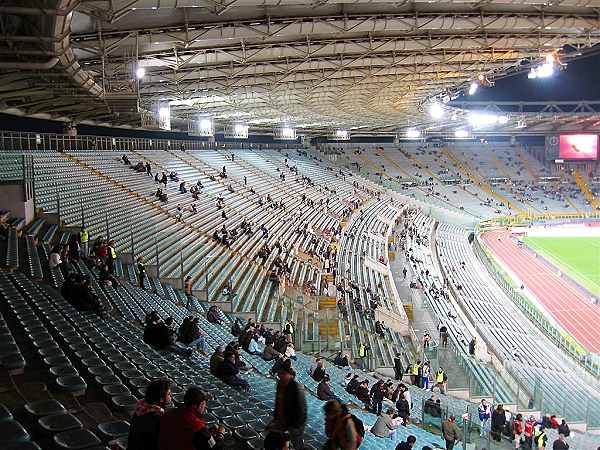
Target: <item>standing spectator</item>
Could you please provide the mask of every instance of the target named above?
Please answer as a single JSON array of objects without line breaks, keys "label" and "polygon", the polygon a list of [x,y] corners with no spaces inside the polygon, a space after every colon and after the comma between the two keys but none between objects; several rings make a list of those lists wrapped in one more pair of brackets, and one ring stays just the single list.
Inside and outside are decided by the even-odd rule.
[{"label": "standing spectator", "polygon": [[416,437],[413,435],[409,435],[406,441],[401,442],[397,445],[395,450],[412,450],[413,447],[416,442]]},{"label": "standing spectator", "polygon": [[539,431],[536,432],[534,440],[537,447],[537,450],[545,450],[545,448],[547,441],[547,435],[545,431],[545,428],[542,426]]},{"label": "standing spectator", "polygon": [[564,436],[565,437],[569,437],[570,435],[570,429],[565,419],[562,419],[561,423],[558,427],[558,433]]},{"label": "standing spectator", "polygon": [[527,449],[533,449],[533,438],[535,431],[536,422],[535,417],[531,416],[526,420],[524,428],[524,435]]},{"label": "standing spectator", "polygon": [[187,301],[186,305],[186,309],[189,311],[192,307],[192,302],[193,298],[192,289],[193,288],[192,283],[191,276],[186,276],[185,280],[184,281],[184,292],[186,296]]},{"label": "standing spectator", "polygon": [[447,347],[448,345],[448,330],[446,325],[442,324],[440,324],[439,332],[440,336],[440,339],[443,347]]},{"label": "standing spectator", "polygon": [[50,254],[48,262],[50,269],[54,269],[58,267],[62,264],[62,258],[61,260],[60,250],[58,246],[54,246]]},{"label": "standing spectator", "polygon": [[491,408],[485,399],[482,399],[480,404],[478,408],[478,412],[480,423],[480,436],[483,437],[488,426],[491,415]]},{"label": "standing spectator", "polygon": [[161,417],[164,413],[164,409],[171,401],[171,385],[169,380],[163,379],[153,380],[147,387],[145,397],[137,402],[135,409],[131,418],[129,432],[127,450],[158,450],[158,443]]},{"label": "standing spectator", "polygon": [[461,434],[460,430],[458,426],[455,422],[455,417],[456,416],[452,415],[442,423],[442,434],[446,443],[446,450],[451,450],[454,448],[455,442],[461,440]]},{"label": "standing spectator", "polygon": [[402,364],[401,355],[400,353],[397,353],[394,359],[394,368],[395,380],[402,380],[404,369]]},{"label": "standing spectator", "polygon": [[139,286],[140,288],[144,288],[145,280],[147,278],[145,266],[144,261],[144,257],[140,255],[137,259],[137,264],[138,280]]},{"label": "standing spectator", "polygon": [[85,227],[84,225],[81,229],[79,234],[80,246],[81,257],[85,259],[88,258],[89,252],[89,233]]},{"label": "standing spectator", "polygon": [[190,387],[184,395],[183,405],[177,408],[170,410],[162,417],[160,422],[159,445],[159,450],[195,450],[200,448],[205,449],[212,448],[222,437],[224,430],[222,426],[219,428],[213,427],[209,431],[203,418],[206,407],[207,397],[198,387]]},{"label": "standing spectator", "polygon": [[435,375],[435,380],[436,384],[440,390],[440,393],[446,393],[447,376],[445,372],[441,366],[440,366],[436,372]]},{"label": "standing spectator", "polygon": [[496,408],[492,413],[491,420],[491,433],[492,437],[495,441],[500,442],[501,440],[501,434],[505,427],[506,421],[506,417],[504,409],[502,404],[498,404]]},{"label": "standing spectator", "polygon": [[521,445],[521,441],[523,433],[523,421],[522,414],[517,414],[512,423],[512,432],[515,444],[515,449],[519,449]]},{"label": "standing spectator", "polygon": [[151,166],[149,162],[150,161],[146,161],[145,166],[145,168],[147,176],[151,176],[152,175],[151,170]]},{"label": "standing spectator", "polygon": [[424,389],[429,389],[430,387],[430,381],[431,369],[430,365],[428,361],[425,361],[422,367],[422,374],[421,387]]},{"label": "standing spectator", "polygon": [[409,423],[410,411],[410,405],[404,396],[400,396],[396,403],[396,407],[398,414],[398,415],[402,420],[404,425],[407,425]]},{"label": "standing spectator", "polygon": [[295,377],[296,373],[292,367],[290,360],[286,360],[279,368],[278,372],[279,380],[277,384],[274,413],[274,418],[269,428],[274,431],[285,431],[289,433],[291,441],[295,450],[304,450],[304,430],[307,420],[307,405],[304,392],[301,386],[296,382]]},{"label": "standing spectator", "polygon": [[475,356],[476,352],[477,341],[475,335],[469,343],[469,352],[470,356]]},{"label": "standing spectator", "polygon": [[356,450],[360,445],[361,439],[357,431],[351,414],[336,400],[330,400],[324,405],[325,419],[325,430],[328,440],[323,448],[329,450],[334,450],[338,449],[345,450]]},{"label": "standing spectator", "polygon": [[111,274],[114,274],[114,266],[115,262],[117,259],[117,253],[115,248],[116,246],[116,241],[114,240],[110,240],[108,244],[107,253],[107,263],[108,269]]},{"label": "standing spectator", "polygon": [[568,450],[569,446],[565,439],[565,437],[563,434],[559,434],[559,437],[554,441],[553,446],[553,450]]},{"label": "standing spectator", "polygon": [[359,346],[359,350],[358,353],[359,359],[358,364],[359,368],[363,370],[367,368],[365,363],[367,359],[368,355],[368,350],[370,349],[361,342]]},{"label": "standing spectator", "polygon": [[380,380],[376,383],[375,383],[371,389],[370,394],[372,409],[375,414],[380,415],[382,411],[382,405],[385,393],[385,385],[383,380]]}]

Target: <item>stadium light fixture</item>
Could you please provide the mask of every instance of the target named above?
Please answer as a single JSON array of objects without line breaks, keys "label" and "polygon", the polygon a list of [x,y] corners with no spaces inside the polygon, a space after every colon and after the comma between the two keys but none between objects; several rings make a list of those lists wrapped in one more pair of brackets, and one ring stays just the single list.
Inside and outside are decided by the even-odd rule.
[{"label": "stadium light fixture", "polygon": [[479,86],[480,85],[476,82],[472,82],[469,87],[468,94],[469,95],[471,96],[475,94]]},{"label": "stadium light fixture", "polygon": [[492,114],[484,113],[470,113],[467,119],[470,124],[474,127],[478,127],[489,126],[496,124],[499,120],[498,116]]},{"label": "stadium light fixture", "polygon": [[437,102],[435,102],[431,104],[429,108],[429,112],[432,118],[436,119],[440,119],[442,118],[444,114],[444,110],[442,106]]},{"label": "stadium light fixture", "polygon": [[546,63],[538,67],[537,74],[538,78],[547,78],[552,76],[554,72],[554,65],[552,64]]},{"label": "stadium light fixture", "polygon": [[137,79],[142,79],[145,75],[145,69],[142,67],[138,67],[136,71],[136,75]]},{"label": "stadium light fixture", "polygon": [[469,136],[469,131],[464,129],[457,129],[454,134],[456,138],[462,139],[470,137]]},{"label": "stadium light fixture", "polygon": [[406,138],[411,139],[417,139],[421,137],[421,131],[418,129],[410,128],[412,129],[408,129],[405,134]]},{"label": "stadium light fixture", "polygon": [[498,117],[498,123],[502,125],[504,125],[509,122],[509,117],[504,115]]}]

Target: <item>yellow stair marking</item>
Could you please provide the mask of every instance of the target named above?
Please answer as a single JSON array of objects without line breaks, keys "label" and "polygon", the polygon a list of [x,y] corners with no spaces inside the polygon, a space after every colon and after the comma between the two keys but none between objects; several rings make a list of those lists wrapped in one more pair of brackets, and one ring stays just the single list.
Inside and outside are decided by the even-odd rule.
[{"label": "yellow stair marking", "polygon": [[584,178],[581,174],[577,169],[573,169],[573,174],[577,185],[586,198],[590,203],[593,210],[598,210],[600,207],[600,203],[591,190],[588,184]]},{"label": "yellow stair marking", "polygon": [[516,213],[526,215],[527,213],[523,209],[518,207],[505,197],[491,188],[491,186],[482,179],[478,179],[474,174],[472,169],[470,169],[463,164],[448,148],[444,147],[442,151],[453,163],[461,172],[461,173],[467,177],[477,186],[503,204]]}]

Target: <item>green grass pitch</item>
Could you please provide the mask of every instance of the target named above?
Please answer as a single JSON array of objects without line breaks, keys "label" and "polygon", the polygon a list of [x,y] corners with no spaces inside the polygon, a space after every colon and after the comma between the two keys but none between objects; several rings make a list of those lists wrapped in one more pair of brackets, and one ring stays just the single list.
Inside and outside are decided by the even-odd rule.
[{"label": "green grass pitch", "polygon": [[583,286],[596,296],[600,296],[600,238],[584,237],[525,237],[522,241],[539,254],[543,256],[550,261],[573,279]]}]

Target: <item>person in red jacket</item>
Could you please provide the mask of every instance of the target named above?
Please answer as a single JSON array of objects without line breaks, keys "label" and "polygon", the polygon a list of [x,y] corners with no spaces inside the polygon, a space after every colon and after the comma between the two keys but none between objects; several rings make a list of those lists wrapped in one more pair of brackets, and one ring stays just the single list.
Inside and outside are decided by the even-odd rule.
[{"label": "person in red jacket", "polygon": [[201,450],[214,448],[221,436],[224,430],[220,429],[207,429],[203,416],[206,408],[207,396],[198,387],[190,387],[186,392],[184,396],[184,405],[178,408],[169,411],[161,418],[159,438],[159,450]]},{"label": "person in red jacket", "polygon": [[515,449],[519,449],[521,445],[521,441],[523,433],[523,421],[522,414],[517,414],[513,421],[512,428],[515,444]]}]

